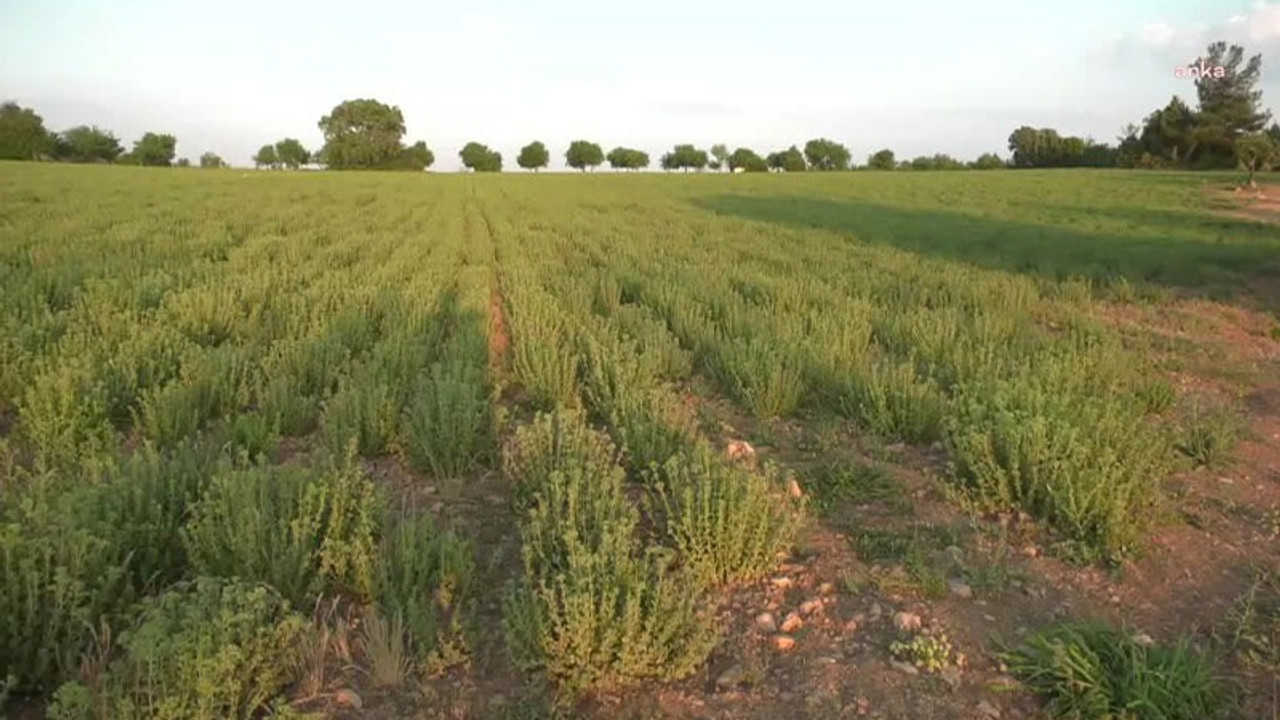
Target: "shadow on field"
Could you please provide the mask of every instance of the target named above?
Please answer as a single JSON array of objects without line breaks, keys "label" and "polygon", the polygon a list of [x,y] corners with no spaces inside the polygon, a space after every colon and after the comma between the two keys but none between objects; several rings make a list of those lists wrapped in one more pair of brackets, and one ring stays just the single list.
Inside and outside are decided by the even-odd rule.
[{"label": "shadow on field", "polygon": [[1119,280],[1150,283],[1219,300],[1259,303],[1272,312],[1280,312],[1280,227],[1199,212],[1131,209],[1052,208],[1078,214],[1083,223],[1097,217],[1113,224],[1129,222],[1132,232],[1103,231],[973,215],[938,209],[906,208],[855,201],[789,196],[720,195],[693,200],[695,206],[717,213],[790,226],[852,233],[862,242],[890,246],[916,253],[992,269],[1022,272],[1053,280],[1082,276],[1105,284]]}]

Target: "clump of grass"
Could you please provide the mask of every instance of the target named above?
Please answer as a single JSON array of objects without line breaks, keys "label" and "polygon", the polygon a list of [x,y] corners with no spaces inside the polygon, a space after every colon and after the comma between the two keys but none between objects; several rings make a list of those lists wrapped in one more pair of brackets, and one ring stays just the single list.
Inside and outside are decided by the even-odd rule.
[{"label": "clump of grass", "polygon": [[912,362],[893,362],[880,360],[870,362],[850,376],[848,389],[838,397],[837,408],[842,414],[863,424],[873,432],[886,437],[900,438],[910,443],[927,443],[942,437],[946,406],[945,399],[934,382],[919,376]]},{"label": "clump of grass", "polygon": [[930,525],[922,527],[918,526],[907,532],[887,530],[865,529],[857,533],[853,539],[854,548],[862,560],[882,566],[891,566],[886,573],[883,567],[873,569],[871,579],[881,591],[893,593],[917,593],[927,598],[940,598],[948,594],[945,574],[931,561],[930,554],[934,549],[955,544],[955,539],[949,530]]},{"label": "clump of grass", "polygon": [[268,583],[300,607],[325,589],[343,589],[365,598],[371,594],[383,508],[382,500],[371,482],[350,459],[324,472],[279,467],[246,469],[217,475],[191,513],[191,518],[182,531],[184,546],[197,573],[211,576],[234,577]]},{"label": "clump of grass", "polygon": [[1179,451],[1200,466],[1218,466],[1226,462],[1243,433],[1244,426],[1239,414],[1226,405],[1214,404],[1196,398],[1191,404],[1179,425],[1176,446]]},{"label": "clump of grass", "polygon": [[1251,585],[1237,600],[1229,617],[1232,627],[1230,641],[1233,649],[1246,666],[1269,674],[1273,677],[1280,677],[1280,571],[1259,571]]},{"label": "clump of grass", "polygon": [[374,456],[386,452],[397,431],[399,418],[399,401],[396,390],[376,373],[364,368],[358,368],[340,379],[338,391],[323,402],[322,429],[325,440],[330,452],[341,453],[354,437],[358,453],[365,456]]},{"label": "clump of grass", "polygon": [[803,367],[793,354],[783,352],[772,344],[760,338],[735,338],[721,340],[710,364],[713,374],[730,395],[758,417],[767,418],[786,416],[795,412],[806,389]]},{"label": "clump of grass", "polygon": [[1062,624],[1032,633],[1021,647],[1002,653],[1002,660],[1029,689],[1046,700],[1050,717],[1084,720],[1109,720],[1118,716],[1135,720],[1204,720],[1225,717],[1231,708],[1231,697],[1215,674],[1210,660],[1192,648],[1185,638],[1172,646],[1149,645],[1115,629],[1093,624]]},{"label": "clump of grass", "polygon": [[377,688],[390,689],[401,687],[407,680],[413,668],[413,660],[404,623],[399,613],[387,618],[375,610],[363,618],[360,640],[360,648],[370,680]]},{"label": "clump of grass", "polygon": [[418,469],[427,470],[440,477],[455,477],[489,460],[493,452],[493,419],[482,368],[462,361],[435,362],[417,379],[402,422],[404,433],[403,443],[411,464]]},{"label": "clump of grass", "polygon": [[420,514],[400,520],[386,535],[375,581],[374,596],[384,616],[403,618],[412,655],[418,664],[425,664],[446,635],[457,636],[460,632],[463,606],[471,591],[475,568],[470,545],[454,533],[438,529],[429,515]]},{"label": "clump of grass", "polygon": [[648,678],[680,678],[688,675],[706,659],[716,641],[716,633],[701,607],[702,591],[697,583],[669,570],[668,559],[643,552],[638,539],[639,514],[622,492],[623,470],[614,461],[617,452],[605,437],[587,427],[579,414],[540,415],[531,425],[519,429],[505,464],[523,486],[525,512],[521,525],[524,577],[508,591],[504,601],[504,622],[509,650],[517,664],[527,670],[542,669],[570,696],[589,690],[623,686]]},{"label": "clump of grass", "polygon": [[818,508],[825,511],[839,503],[846,502],[858,505],[895,500],[901,496],[901,488],[887,470],[881,465],[866,463],[852,463],[841,461],[835,461],[819,467],[812,475],[809,484],[811,495]]},{"label": "clump of grass", "polygon": [[757,472],[729,463],[707,445],[703,444],[688,453],[672,458],[657,471],[666,533],[695,578],[708,585],[755,579],[768,572],[776,562],[778,553],[788,550],[794,541],[801,522],[802,504],[787,496],[781,474],[773,467]]}]

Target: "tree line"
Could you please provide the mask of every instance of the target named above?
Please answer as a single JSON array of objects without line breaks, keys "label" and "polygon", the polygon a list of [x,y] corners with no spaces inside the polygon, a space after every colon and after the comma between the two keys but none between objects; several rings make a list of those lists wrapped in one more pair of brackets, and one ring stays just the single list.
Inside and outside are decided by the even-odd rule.
[{"label": "tree line", "polygon": [[[1246,59],[1242,47],[1215,41],[1190,67],[1215,67],[1214,73],[1196,77],[1197,106],[1193,108],[1177,96],[1136,124],[1127,125],[1115,145],[1063,134],[1052,128],[1017,127],[1008,138],[1009,159],[988,152],[968,163],[943,154],[899,160],[889,148],[871,154],[864,165],[855,164],[847,147],[825,137],[763,155],[743,146],[730,151],[724,143],[701,149],[692,144],[678,144],[658,158],[658,166],[666,171],[782,172],[868,170],[935,170],[1077,167],[1183,168],[1212,169],[1239,166],[1253,172],[1268,168],[1280,158],[1280,127],[1261,106],[1260,76],[1261,54]],[[310,164],[336,170],[358,169],[423,171],[435,163],[435,155],[422,140],[406,146],[404,118],[400,108],[369,98],[343,101],[317,122],[325,141],[320,149],[311,153],[295,137],[262,146],[252,158],[257,168],[296,169]],[[48,132],[36,112],[11,102],[0,105],[0,159],[122,163],[154,166],[191,165],[186,159],[175,160],[176,139],[171,134],[147,132],[127,152],[114,134],[96,126],[80,126],[58,133]],[[585,139],[572,140],[564,153],[565,166],[585,172],[607,164],[616,171],[634,171],[650,167],[651,158],[645,151],[619,146],[605,152],[601,145]],[[473,140],[458,153],[464,168],[477,172],[502,172],[503,154]],[[544,142],[534,141],[522,147],[515,160],[518,167],[535,172],[549,167],[551,154]],[[199,157],[200,168],[220,168],[227,164],[213,152]]]}]

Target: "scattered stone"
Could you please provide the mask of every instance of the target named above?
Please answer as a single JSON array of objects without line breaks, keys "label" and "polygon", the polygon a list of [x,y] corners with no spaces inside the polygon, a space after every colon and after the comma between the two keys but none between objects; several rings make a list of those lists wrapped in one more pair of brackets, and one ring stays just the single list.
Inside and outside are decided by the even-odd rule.
[{"label": "scattered stone", "polygon": [[1234,484],[1234,480],[1232,478],[1223,476],[1218,478],[1218,482],[1225,484]]},{"label": "scattered stone", "polygon": [[1109,602],[1113,604],[1120,604],[1121,600],[1120,596],[1117,594],[1112,594],[1109,598]]},{"label": "scattered stone", "polygon": [[1033,545],[1030,545],[1023,548],[1022,553],[1026,556],[1032,558],[1036,558],[1041,556],[1041,549]]},{"label": "scattered stone", "polygon": [[919,630],[923,626],[922,618],[917,614],[904,611],[900,611],[894,615],[894,625],[899,631],[907,632]]},{"label": "scattered stone", "polygon": [[886,450],[892,453],[900,453],[905,452],[907,448],[907,444],[900,442],[887,445]]},{"label": "scattered stone", "polygon": [[1142,647],[1148,648],[1152,647],[1156,644],[1154,638],[1147,633],[1143,632],[1134,635],[1132,641],[1136,644]]},{"label": "scattered stone", "polygon": [[444,503],[438,501],[433,503],[431,507],[431,511],[437,514],[443,511]]},{"label": "scattered stone", "polygon": [[780,626],[780,630],[784,633],[792,633],[799,629],[804,625],[803,620],[799,614],[793,611],[786,616]]},{"label": "scattered stone", "polygon": [[424,486],[422,489],[423,494],[431,495],[437,493],[437,488],[434,486]]},{"label": "scattered stone", "polygon": [[796,479],[793,478],[788,481],[788,494],[795,499],[799,499],[803,496],[803,492]]},{"label": "scattered stone", "polygon": [[735,440],[729,442],[726,446],[725,453],[726,457],[732,461],[743,460],[747,462],[755,461],[756,453],[754,447],[748,442],[744,440]]},{"label": "scattered stone", "polygon": [[800,604],[798,608],[799,612],[803,615],[810,615],[821,610],[823,606],[823,601],[818,598],[813,598]]},{"label": "scattered stone", "polygon": [[833,656],[822,656],[817,659],[817,663],[825,665],[836,664],[840,662],[840,658]]},{"label": "scattered stone", "polygon": [[757,628],[763,632],[768,633],[773,633],[777,631],[777,623],[772,613],[765,612],[756,616],[755,621]]},{"label": "scattered stone", "polygon": [[775,589],[786,589],[793,586],[794,582],[790,577],[782,576],[771,578],[770,583]]},{"label": "scattered stone", "polygon": [[963,599],[969,599],[973,597],[973,591],[970,585],[961,580],[954,579],[948,581],[948,586],[952,594]]},{"label": "scattered stone", "polygon": [[774,635],[773,641],[774,647],[780,651],[788,651],[795,647],[796,642],[795,639],[787,635]]},{"label": "scattered stone", "polygon": [[715,686],[720,689],[727,689],[735,687],[741,684],[745,678],[745,669],[741,663],[735,663],[720,674],[715,681]]},{"label": "scattered stone", "polygon": [[859,625],[857,620],[853,620],[851,619],[843,624],[843,630],[848,633],[857,632]]},{"label": "scattered stone", "polygon": [[875,601],[871,606],[869,610],[869,617],[871,621],[878,621],[883,613],[883,609],[879,603]]},{"label": "scattered stone", "polygon": [[988,614],[984,614],[982,617],[988,622],[995,622],[996,618],[993,616]]},{"label": "scattered stone", "polygon": [[914,665],[896,660],[891,660],[890,664],[892,668],[909,675],[919,675],[919,670]]},{"label": "scattered stone", "polygon": [[862,696],[857,696],[852,704],[855,711],[858,715],[866,715],[870,710],[870,701],[866,698]]},{"label": "scattered stone", "polygon": [[949,665],[941,671],[941,676],[953,692],[959,689],[962,681],[962,673],[960,667],[953,665]]},{"label": "scattered stone", "polygon": [[363,702],[361,697],[354,691],[350,689],[344,688],[337,691],[334,696],[336,704],[340,707],[350,707],[358,710],[363,708]]},{"label": "scattered stone", "polygon": [[817,591],[823,595],[830,595],[834,593],[835,587],[833,583],[829,582],[825,582],[820,584]]},{"label": "scattered stone", "polygon": [[976,708],[977,712],[984,718],[987,718],[991,720],[998,720],[1001,716],[1001,711],[991,703],[988,701],[984,700],[979,702]]}]

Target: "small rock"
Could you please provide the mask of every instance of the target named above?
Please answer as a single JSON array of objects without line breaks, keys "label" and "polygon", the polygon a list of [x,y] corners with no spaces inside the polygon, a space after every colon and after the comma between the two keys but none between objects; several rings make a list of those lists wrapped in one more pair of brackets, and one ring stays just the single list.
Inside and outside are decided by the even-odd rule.
[{"label": "small rock", "polygon": [[822,609],[823,605],[823,601],[818,598],[814,598],[801,603],[798,607],[799,612],[803,615],[810,615]]},{"label": "small rock", "polygon": [[804,623],[800,615],[793,611],[786,616],[781,624],[780,629],[783,633],[790,633],[794,632],[802,627]]},{"label": "small rock", "polygon": [[1116,594],[1112,594],[1109,598],[1109,602],[1113,604],[1120,604],[1121,600],[1120,596]]},{"label": "small rock", "polygon": [[428,485],[422,489],[422,495],[436,495],[436,485]]},{"label": "small rock", "polygon": [[1234,480],[1231,478],[1223,476],[1218,478],[1218,482],[1225,484],[1234,484]]},{"label": "small rock", "polygon": [[431,505],[431,511],[438,514],[438,513],[442,512],[445,503],[437,501]]},{"label": "small rock", "polygon": [[869,609],[869,619],[872,621],[877,621],[883,613],[883,610],[879,602],[873,603]]},{"label": "small rock", "polygon": [[716,687],[722,689],[726,689],[734,687],[742,683],[745,678],[745,670],[741,663],[735,663],[724,671],[716,678],[715,683]]},{"label": "small rock", "polygon": [[354,691],[350,689],[344,688],[337,691],[334,696],[336,704],[340,707],[350,707],[358,710],[363,708],[363,702],[360,696]]},{"label": "small rock", "polygon": [[777,631],[777,624],[775,618],[772,613],[766,612],[756,615],[755,622],[757,628],[763,632],[768,633],[773,633]]},{"label": "small rock", "polygon": [[817,659],[817,663],[825,665],[836,664],[840,662],[840,658],[833,656],[822,656]]},{"label": "small rock", "polygon": [[1155,641],[1152,636],[1144,632],[1133,635],[1132,641],[1139,646],[1149,648],[1155,646]]},{"label": "small rock", "polygon": [[859,626],[858,621],[851,619],[843,624],[843,630],[849,633],[856,632]]},{"label": "small rock", "polygon": [[799,499],[803,496],[803,492],[798,483],[798,481],[793,478],[788,481],[787,491],[790,496],[795,499]]},{"label": "small rock", "polygon": [[756,454],[755,450],[751,444],[744,440],[735,440],[730,442],[726,445],[725,454],[729,460],[743,460],[749,462],[754,461]]},{"label": "small rock", "polygon": [[1034,558],[1040,557],[1041,553],[1040,548],[1030,545],[1023,548],[1022,552],[1025,556],[1029,557]]},{"label": "small rock", "polygon": [[907,444],[900,442],[887,445],[886,450],[892,453],[900,453],[904,452],[907,448]]},{"label": "small rock", "polygon": [[818,588],[818,592],[823,595],[830,595],[834,593],[835,589],[834,583],[829,582],[825,582],[820,584]]},{"label": "small rock", "polygon": [[891,660],[890,664],[892,668],[909,675],[919,675],[919,670],[914,665],[896,660]]},{"label": "small rock", "polygon": [[961,580],[954,579],[947,582],[948,586],[952,594],[963,599],[969,599],[973,597],[973,591],[970,585]]},{"label": "small rock", "polygon": [[893,616],[894,624],[897,629],[904,632],[920,630],[923,624],[920,615],[904,611],[900,611]]},{"label": "small rock", "polygon": [[991,703],[988,701],[984,700],[979,702],[976,708],[977,712],[983,717],[992,720],[998,720],[1001,716],[1001,711]]},{"label": "small rock", "polygon": [[788,651],[795,647],[796,642],[795,639],[787,635],[780,634],[773,637],[773,643],[776,649],[780,651]]},{"label": "small rock", "polygon": [[994,616],[987,614],[985,614],[981,617],[988,622],[995,622],[996,618]]},{"label": "small rock", "polygon": [[870,701],[866,698],[862,696],[857,696],[854,701],[853,706],[858,715],[866,715],[870,709]]},{"label": "small rock", "polygon": [[941,677],[948,685],[952,691],[958,690],[962,681],[962,673],[960,668],[954,665],[949,665],[941,671]]},{"label": "small rock", "polygon": [[784,576],[781,576],[770,579],[770,584],[776,589],[786,589],[793,586],[794,582],[791,578]]}]

